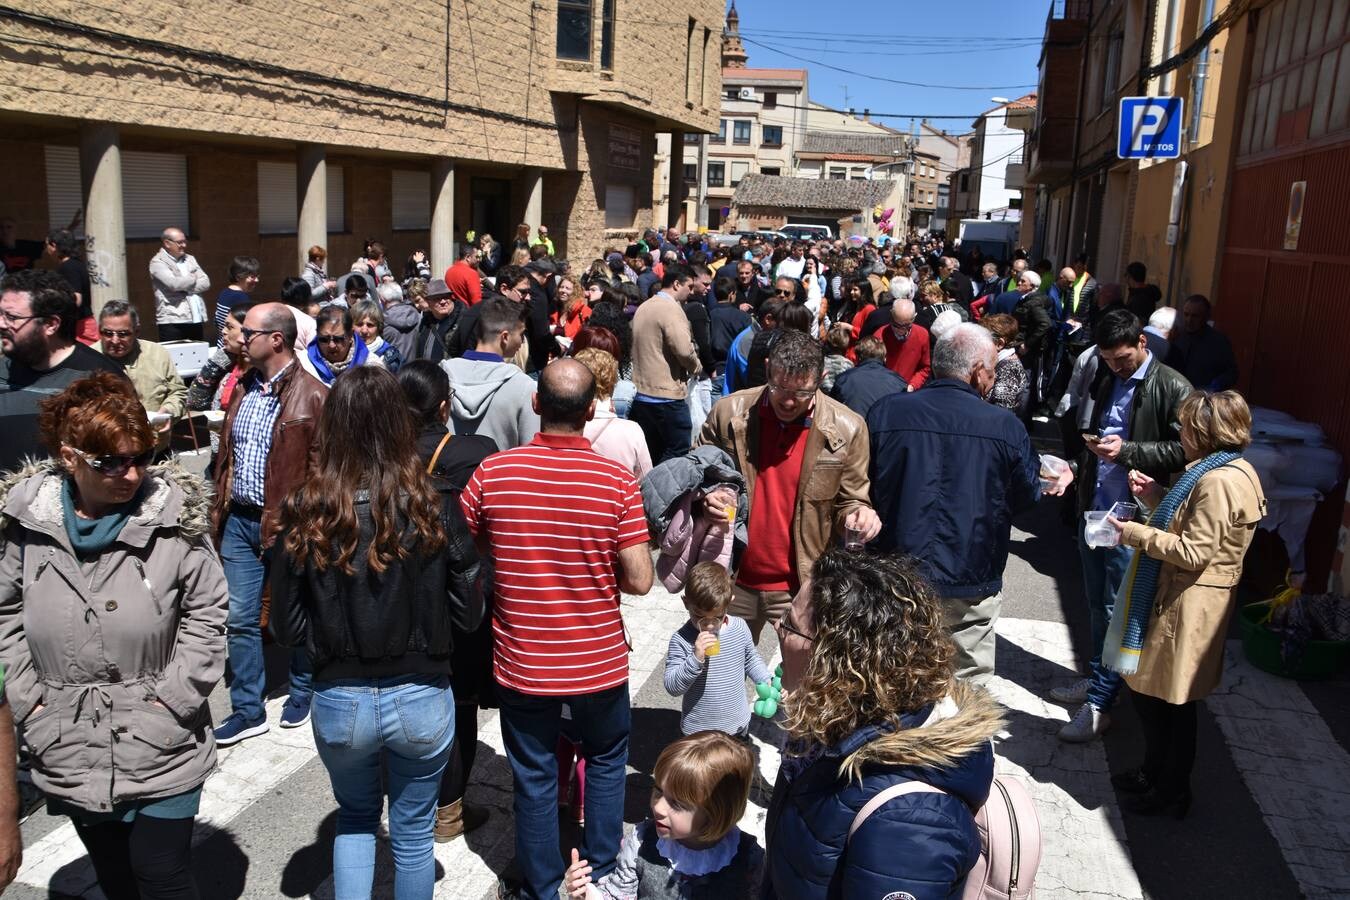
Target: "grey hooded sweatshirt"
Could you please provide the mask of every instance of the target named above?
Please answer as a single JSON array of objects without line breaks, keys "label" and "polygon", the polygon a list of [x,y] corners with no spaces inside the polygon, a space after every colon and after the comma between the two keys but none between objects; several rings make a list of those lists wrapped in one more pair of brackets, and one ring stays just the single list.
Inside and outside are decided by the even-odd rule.
[{"label": "grey hooded sweatshirt", "polygon": [[444,360],[440,365],[448,374],[452,387],[451,411],[455,434],[476,434],[491,438],[503,450],[528,444],[540,428],[539,416],[532,409],[532,398],[536,388],[535,382],[513,363],[465,358]]},{"label": "grey hooded sweatshirt", "polygon": [[398,350],[403,360],[409,361],[415,358],[416,332],[423,315],[410,303],[394,303],[384,310],[385,324],[381,337]]}]

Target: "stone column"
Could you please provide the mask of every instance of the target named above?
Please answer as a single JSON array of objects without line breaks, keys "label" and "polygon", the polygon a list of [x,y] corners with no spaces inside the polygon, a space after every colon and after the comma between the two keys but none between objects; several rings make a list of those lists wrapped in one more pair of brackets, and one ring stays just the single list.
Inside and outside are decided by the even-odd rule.
[{"label": "stone column", "polygon": [[441,276],[455,260],[454,226],[455,190],[455,160],[446,158],[436,158],[433,163],[431,179],[431,202],[430,259],[433,276]]},{"label": "stone column", "polygon": [[[123,188],[119,129],[113,124],[86,122],[80,128],[80,166],[84,207],[84,227],[87,261],[90,271],[92,307],[96,314],[109,299],[130,300],[125,233]],[[153,321],[154,310],[140,310]],[[149,273],[141,273],[147,280]],[[167,227],[178,223],[165,223]]]},{"label": "stone column", "polygon": [[531,241],[535,239],[537,229],[542,222],[543,188],[543,171],[538,168],[526,168],[523,173],[523,181],[526,192],[526,201],[523,221],[529,225],[531,233],[529,237]]},{"label": "stone column", "polygon": [[297,245],[298,263],[296,271],[303,271],[308,261],[307,251],[311,245],[318,245],[327,248],[327,200],[326,149],[321,145],[303,144],[297,148],[297,200],[298,206]]},{"label": "stone column", "polygon": [[[667,227],[677,227],[684,212],[687,189],[684,179],[683,165],[685,141],[683,132],[676,131],[670,134],[670,148],[667,165],[669,174],[668,193]],[[686,230],[696,230],[686,227]]]}]

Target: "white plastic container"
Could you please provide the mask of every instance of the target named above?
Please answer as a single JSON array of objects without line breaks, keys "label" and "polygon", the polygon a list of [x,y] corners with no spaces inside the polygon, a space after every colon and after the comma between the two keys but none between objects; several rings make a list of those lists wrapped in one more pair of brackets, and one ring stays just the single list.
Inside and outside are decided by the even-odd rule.
[{"label": "white plastic container", "polygon": [[1042,493],[1054,487],[1060,477],[1072,468],[1068,462],[1056,456],[1049,454],[1039,454],[1040,470],[1040,488]]}]

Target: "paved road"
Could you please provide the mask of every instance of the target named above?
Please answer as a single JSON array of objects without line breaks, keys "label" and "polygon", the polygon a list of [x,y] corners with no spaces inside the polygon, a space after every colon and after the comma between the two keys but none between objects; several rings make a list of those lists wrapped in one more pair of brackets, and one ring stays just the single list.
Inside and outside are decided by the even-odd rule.
[{"label": "paved road", "polygon": [[[1070,711],[1040,699],[1050,687],[1074,676],[1087,633],[1076,557],[1070,535],[1048,503],[1019,522],[1007,575],[995,694],[1009,707],[1010,733],[999,745],[999,768],[1025,778],[1037,798],[1045,848],[1037,888],[1041,898],[1350,897],[1350,710],[1345,702],[1350,679],[1303,687],[1253,670],[1233,643],[1223,687],[1202,709],[1194,807],[1185,822],[1121,815],[1108,775],[1137,763],[1141,747],[1137,723],[1126,699],[1105,742],[1085,746],[1062,745],[1053,735]],[[207,784],[194,859],[203,898],[332,897],[331,851],[336,809],[308,729],[273,732],[222,752],[220,770]],[[626,822],[643,818],[652,768],[661,747],[678,734],[678,703],[662,689],[660,674],[666,641],[684,618],[678,599],[658,590],[644,598],[625,598],[624,612],[635,643],[632,658],[633,733]],[[495,714],[481,716],[481,745],[470,799],[493,809],[490,823],[464,840],[437,846],[437,898],[488,898],[512,857],[510,779]],[[6,898],[101,897],[69,823],[39,812],[24,825],[25,865]],[[778,759],[773,744],[755,737],[764,779],[772,785]],[[392,897],[392,863],[381,843],[376,897]],[[761,836],[765,797],[757,792],[741,826]],[[272,653],[272,684],[283,685],[285,660]],[[211,699],[218,717],[227,705],[223,687]],[[764,656],[774,656],[772,632],[765,632]],[[282,696],[268,706],[275,722]]]}]

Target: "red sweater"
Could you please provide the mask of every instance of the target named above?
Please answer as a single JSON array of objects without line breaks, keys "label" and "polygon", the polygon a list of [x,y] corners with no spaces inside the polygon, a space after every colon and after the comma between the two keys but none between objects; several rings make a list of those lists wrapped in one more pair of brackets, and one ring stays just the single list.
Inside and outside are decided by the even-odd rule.
[{"label": "red sweater", "polygon": [[931,375],[931,359],[929,331],[921,326],[913,325],[907,338],[903,342],[896,337],[890,325],[885,325],[873,335],[882,340],[886,349],[886,366],[905,379],[913,390],[919,390]]},{"label": "red sweater", "polygon": [[788,591],[796,588],[791,531],[810,420],[805,418],[793,423],[781,423],[766,398],[758,407],[759,429],[755,490],[748,521],[748,540],[737,574],[737,583],[747,589],[759,591]]},{"label": "red sweater", "polygon": [[446,270],[445,277],[446,284],[453,297],[469,306],[477,304],[482,298],[481,276],[478,270],[469,265],[465,261],[461,260],[452,265]]}]

